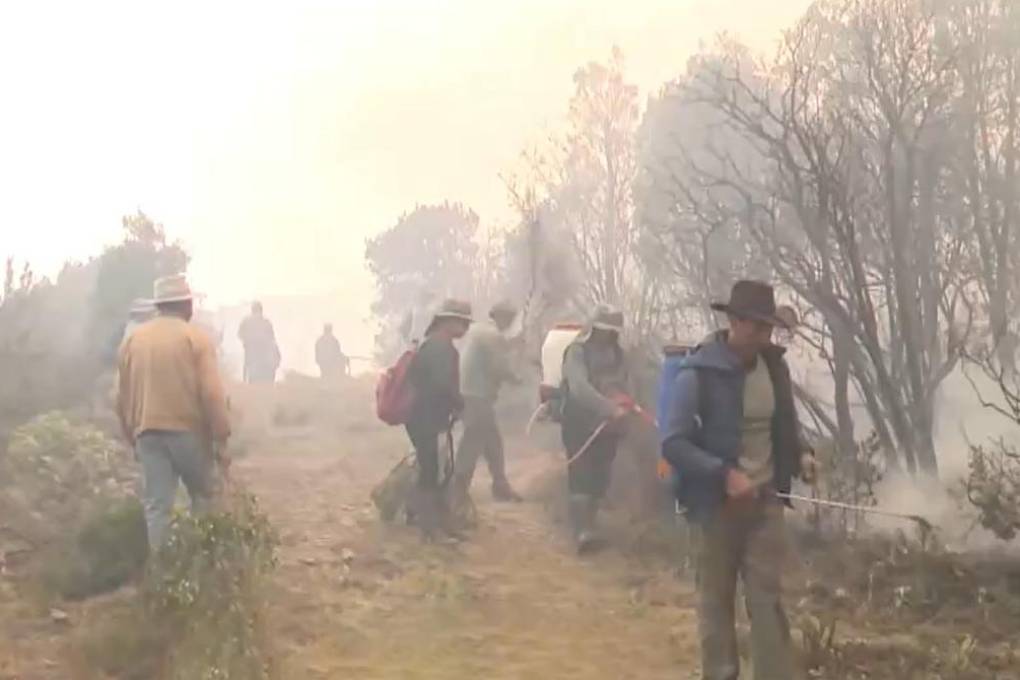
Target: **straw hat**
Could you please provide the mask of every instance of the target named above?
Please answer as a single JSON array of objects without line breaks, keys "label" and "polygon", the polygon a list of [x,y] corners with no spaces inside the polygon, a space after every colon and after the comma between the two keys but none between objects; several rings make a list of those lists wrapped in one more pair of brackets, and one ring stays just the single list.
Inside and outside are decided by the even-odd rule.
[{"label": "straw hat", "polygon": [[438,322],[444,319],[458,319],[466,322],[469,324],[474,323],[471,303],[463,300],[449,298],[440,303],[433,313],[432,318],[424,334],[429,335],[433,330]]},{"label": "straw hat", "polygon": [[473,324],[472,306],[470,302],[452,298],[443,301],[437,308],[433,315],[432,324],[434,325],[438,320],[451,318],[463,320]]},{"label": "straw hat", "polygon": [[161,304],[186,301],[192,300],[194,296],[184,274],[178,274],[157,279],[154,285],[154,289],[153,304],[157,305]]}]

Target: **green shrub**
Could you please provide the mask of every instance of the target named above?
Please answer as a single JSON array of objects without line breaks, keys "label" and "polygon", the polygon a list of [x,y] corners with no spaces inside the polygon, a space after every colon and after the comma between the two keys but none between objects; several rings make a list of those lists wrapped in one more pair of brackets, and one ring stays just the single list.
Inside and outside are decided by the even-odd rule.
[{"label": "green shrub", "polygon": [[238,493],[229,498],[224,507],[204,515],[179,514],[172,521],[166,544],[151,557],[141,583],[140,595],[104,627],[86,633],[78,648],[85,670],[97,677],[133,680],[268,680],[275,677],[269,647],[263,631],[261,586],[264,577],[276,566],[277,536],[252,496]]},{"label": "green shrub", "polygon": [[54,552],[53,559],[48,560],[43,572],[44,582],[50,591],[69,599],[80,599],[111,591],[129,582],[142,573],[148,554],[147,533],[143,509],[138,499],[128,498],[113,503],[109,506],[93,513],[85,522],[76,536]]},{"label": "green shrub", "polygon": [[174,520],[167,543],[160,549],[151,563],[143,587],[143,603],[151,618],[165,622],[175,634],[165,677],[169,680],[258,680],[272,677],[271,665],[262,631],[260,582],[276,564],[277,536],[252,496],[240,494],[232,498],[230,510],[201,515],[180,515]]},{"label": "green shrub", "polygon": [[73,420],[61,412],[51,412],[39,416],[12,431],[6,454],[0,460],[0,508],[5,522],[40,545],[62,540],[75,533],[85,518],[114,502],[133,496],[137,477],[136,466],[125,449],[93,426]]}]

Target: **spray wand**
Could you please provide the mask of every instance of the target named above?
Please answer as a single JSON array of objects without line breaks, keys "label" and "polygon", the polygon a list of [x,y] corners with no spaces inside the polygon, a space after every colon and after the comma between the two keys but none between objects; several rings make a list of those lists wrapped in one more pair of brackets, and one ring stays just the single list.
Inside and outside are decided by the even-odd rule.
[{"label": "spray wand", "polygon": [[820,506],[866,513],[882,516],[909,520],[917,523],[923,531],[930,532],[934,527],[931,522],[919,515],[889,511],[876,508],[814,498],[788,493],[775,493],[777,498],[793,501],[804,502]]}]

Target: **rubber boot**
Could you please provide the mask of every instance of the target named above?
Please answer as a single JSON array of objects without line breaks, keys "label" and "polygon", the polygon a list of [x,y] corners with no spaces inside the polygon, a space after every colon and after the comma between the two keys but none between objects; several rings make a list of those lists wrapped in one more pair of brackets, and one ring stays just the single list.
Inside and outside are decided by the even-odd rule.
[{"label": "rubber boot", "polygon": [[604,545],[604,541],[596,528],[596,518],[598,510],[598,499],[590,496],[583,496],[584,501],[578,506],[581,517],[580,530],[577,534],[577,548],[578,554],[589,554],[600,550]]},{"label": "rubber boot", "polygon": [[437,515],[439,519],[439,528],[445,537],[441,542],[450,543],[460,542],[466,539],[467,519],[467,508],[473,507],[469,495],[465,494],[461,499],[448,499],[441,490],[436,492],[437,506]]},{"label": "rubber boot", "polygon": [[439,535],[440,523],[440,505],[438,501],[438,491],[415,486],[410,505],[410,509],[414,518],[414,523],[420,530],[424,541],[430,543],[436,542]]},{"label": "rubber boot", "polygon": [[580,494],[571,494],[569,501],[569,515],[578,553],[582,554],[591,551],[597,539],[594,530],[594,499],[588,495]]},{"label": "rubber boot", "polygon": [[587,502],[587,496],[576,494],[570,494],[568,501],[568,515],[572,534],[576,542],[585,527],[585,509]]},{"label": "rubber boot", "polygon": [[492,485],[492,494],[494,499],[498,502],[505,502],[520,503],[524,499],[513,489],[508,480],[504,479],[498,481],[494,481]]}]

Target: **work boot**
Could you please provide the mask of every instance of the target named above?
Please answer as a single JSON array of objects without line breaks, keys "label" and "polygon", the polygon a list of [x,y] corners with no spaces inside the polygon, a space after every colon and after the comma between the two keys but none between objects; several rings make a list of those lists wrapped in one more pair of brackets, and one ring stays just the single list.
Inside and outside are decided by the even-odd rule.
[{"label": "work boot", "polygon": [[582,494],[571,494],[569,501],[569,512],[571,525],[579,554],[585,554],[593,551],[599,542],[599,538],[594,528],[595,508],[595,500],[590,496]]},{"label": "work boot", "polygon": [[515,491],[507,480],[501,480],[493,482],[492,489],[493,498],[498,502],[505,502],[520,503],[524,499]]},{"label": "work boot", "polygon": [[414,518],[414,523],[420,530],[424,541],[428,543],[436,543],[440,535],[441,515],[441,501],[438,490],[416,487],[413,493],[411,502],[409,506]]},{"label": "work boot", "polygon": [[438,496],[439,500],[438,510],[439,514],[439,527],[446,536],[458,542],[466,540],[466,533],[474,521],[473,512],[473,504],[468,494],[456,498],[447,498],[441,491]]},{"label": "work boot", "polygon": [[573,513],[575,513],[575,535],[577,546],[578,555],[590,554],[599,550],[604,546],[604,540],[597,530],[595,522],[598,508],[598,500],[592,496],[582,495],[572,496]]}]

